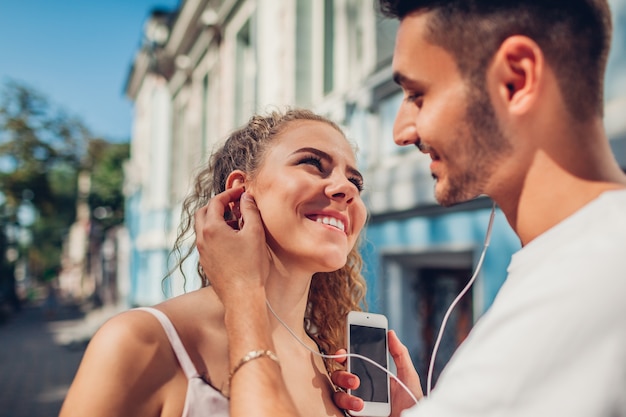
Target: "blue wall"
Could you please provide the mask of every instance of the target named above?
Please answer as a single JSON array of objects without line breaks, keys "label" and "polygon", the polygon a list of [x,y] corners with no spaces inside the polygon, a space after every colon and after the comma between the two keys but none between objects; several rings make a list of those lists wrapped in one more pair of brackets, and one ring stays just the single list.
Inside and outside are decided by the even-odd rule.
[{"label": "blue wall", "polygon": [[164,233],[165,228],[166,214],[165,210],[141,211],[141,205],[142,193],[139,191],[126,198],[126,226],[129,232],[131,253],[130,260],[130,290],[128,303],[132,306],[141,306],[152,305],[160,302],[170,295],[168,290],[170,286],[164,285],[163,280],[167,272],[167,258],[169,253],[169,249],[156,247],[147,249],[142,249],[137,246],[138,239],[143,235],[149,235],[151,231],[155,231],[157,236]]},{"label": "blue wall", "polygon": [[[364,274],[368,284],[367,302],[371,311],[382,311],[382,295],[385,290],[382,286],[381,252],[389,248],[410,247],[426,248],[458,245],[483,247],[491,210],[484,209],[446,214],[444,209],[441,215],[429,217],[416,217],[400,220],[393,220],[371,224],[366,227],[362,250],[365,266]],[[480,275],[483,304],[482,311],[488,308],[506,277],[506,271],[512,254],[520,248],[520,243],[501,212],[497,209],[490,242]],[[478,260],[477,255],[474,267]]]}]

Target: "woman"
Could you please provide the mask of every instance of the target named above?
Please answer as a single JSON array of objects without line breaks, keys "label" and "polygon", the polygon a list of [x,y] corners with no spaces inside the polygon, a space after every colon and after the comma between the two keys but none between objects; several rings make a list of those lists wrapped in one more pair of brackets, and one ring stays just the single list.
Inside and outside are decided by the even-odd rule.
[{"label": "woman", "polygon": [[[359,310],[365,293],[364,280],[360,274],[361,258],[357,251],[358,237],[366,221],[366,209],[360,197],[363,178],[356,169],[354,151],[337,125],[306,110],[290,110],[283,113],[274,112],[264,117],[255,115],[247,125],[233,133],[196,178],[194,192],[183,204],[183,220],[174,250],[181,255],[180,265],[194,250],[182,251],[184,243],[193,231],[194,214],[214,195],[231,188],[242,188],[255,199],[263,220],[270,266],[266,286],[267,300],[276,314],[311,350],[333,353],[345,345],[345,317],[350,310]],[[253,358],[248,358],[237,364],[230,364],[223,307],[210,284],[212,272],[199,269],[203,285],[201,289],[170,299],[150,309],[134,309],[116,316],[103,325],[91,341],[61,411],[61,416],[163,416],[228,415],[228,389],[231,372]],[[295,399],[303,416],[344,415],[332,402],[333,387],[328,374],[338,365],[333,361],[326,361],[306,350],[276,318],[273,322],[272,335],[276,353],[258,353],[262,360],[278,360],[291,397]],[[232,204],[230,215],[233,227],[238,228],[239,214],[237,204]]]}]

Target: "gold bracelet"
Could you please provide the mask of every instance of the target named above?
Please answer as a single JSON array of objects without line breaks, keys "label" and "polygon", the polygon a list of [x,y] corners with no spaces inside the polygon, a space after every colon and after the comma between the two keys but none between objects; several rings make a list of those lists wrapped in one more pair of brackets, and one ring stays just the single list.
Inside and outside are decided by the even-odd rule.
[{"label": "gold bracelet", "polygon": [[255,350],[249,352],[245,355],[242,358],[233,369],[230,374],[229,379],[229,384],[236,372],[244,365],[252,360],[264,357],[270,358],[280,366],[279,359],[275,353],[270,350]]}]

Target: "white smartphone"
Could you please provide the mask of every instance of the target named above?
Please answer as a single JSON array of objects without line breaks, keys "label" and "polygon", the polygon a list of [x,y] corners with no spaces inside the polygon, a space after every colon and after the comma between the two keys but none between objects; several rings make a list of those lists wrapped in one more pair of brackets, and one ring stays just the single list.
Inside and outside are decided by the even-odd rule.
[{"label": "white smartphone", "polygon": [[[384,315],[364,312],[350,311],[347,318],[347,340],[348,352],[361,355],[374,361],[385,369],[388,369],[388,344],[387,339],[388,321]],[[348,357],[347,366],[348,371],[358,376],[360,380],[360,387],[355,390],[349,390],[350,394],[361,398],[364,402],[364,408],[359,412],[349,411],[353,416],[387,417],[391,414],[390,395],[390,386],[388,373],[365,360],[358,358]]]}]

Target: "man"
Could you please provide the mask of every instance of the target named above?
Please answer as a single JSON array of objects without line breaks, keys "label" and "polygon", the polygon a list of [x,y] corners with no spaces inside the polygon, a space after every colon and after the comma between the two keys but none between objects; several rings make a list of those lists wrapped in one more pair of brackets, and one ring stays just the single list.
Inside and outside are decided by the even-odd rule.
[{"label": "man", "polygon": [[[512,258],[507,279],[489,311],[479,321],[446,368],[431,395],[420,400],[406,416],[626,416],[626,327],[622,322],[626,309],[626,177],[614,159],[603,126],[603,81],[611,35],[610,12],[606,0],[476,0],[424,1],[380,0],[382,11],[400,20],[393,60],[394,78],[406,94],[394,125],[394,140],[399,146],[414,145],[431,157],[436,199],[445,207],[486,194],[498,204],[524,247]],[[198,244],[204,269],[214,271],[216,287],[226,305],[233,366],[251,349],[272,349],[264,300],[262,225],[250,198],[243,198],[241,206],[245,224],[239,233],[228,229],[220,218],[229,202],[239,197],[240,191],[218,196],[197,216]],[[254,360],[239,369],[232,382],[231,415],[243,415],[253,403],[256,415],[296,415],[291,398],[287,398],[278,367],[270,360]],[[390,351],[398,368],[398,374],[421,399],[418,380],[407,353],[397,339],[390,338]],[[335,401],[345,409],[359,409],[359,400],[339,392]],[[353,388],[355,378],[343,371],[332,376],[339,386]],[[412,405],[398,392],[393,397],[393,415]],[[202,234],[225,241],[222,248],[205,248]],[[239,265],[222,259],[246,247],[246,253]]]}]

